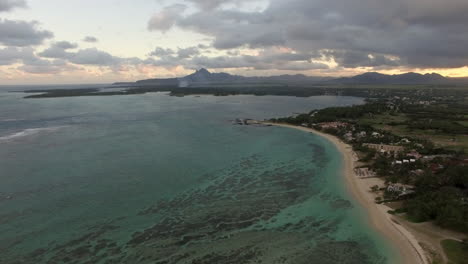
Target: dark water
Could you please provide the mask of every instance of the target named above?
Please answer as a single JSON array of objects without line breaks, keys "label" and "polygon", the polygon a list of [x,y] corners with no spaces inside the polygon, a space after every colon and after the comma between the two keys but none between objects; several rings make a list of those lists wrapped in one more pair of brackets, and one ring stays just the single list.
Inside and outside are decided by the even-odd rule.
[{"label": "dark water", "polygon": [[27,100],[21,99],[22,94],[0,93],[0,263],[385,263],[392,259],[386,243],[368,227],[362,209],[349,197],[340,174],[341,157],[332,144],[315,135],[283,128],[244,126],[233,126],[230,120],[247,117],[259,119],[282,116],[322,107],[363,103],[361,99],[349,97],[315,97],[311,98],[242,96],[224,97],[203,96],[178,98],[160,94],[129,96]]}]

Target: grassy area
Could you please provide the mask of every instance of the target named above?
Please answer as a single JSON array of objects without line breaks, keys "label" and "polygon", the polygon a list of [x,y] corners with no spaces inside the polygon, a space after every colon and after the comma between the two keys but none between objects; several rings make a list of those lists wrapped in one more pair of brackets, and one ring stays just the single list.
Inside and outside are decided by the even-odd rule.
[{"label": "grassy area", "polygon": [[378,115],[368,116],[365,118],[360,119],[360,123],[362,124],[376,126],[386,126],[393,123],[403,123],[409,120],[408,119],[404,114],[395,115],[385,114],[381,114],[383,115]]},{"label": "grassy area", "polygon": [[409,129],[403,125],[399,126],[374,126],[377,128],[389,131],[397,135],[401,136],[421,138],[426,139],[433,142],[436,146],[443,147],[447,149],[456,150],[465,150],[465,152],[468,152],[468,135],[452,135],[442,134],[437,132],[433,130],[429,130]]},{"label": "grassy area", "polygon": [[[380,115],[375,115],[360,119],[359,123],[365,125],[369,125],[377,129],[388,131],[396,135],[403,137],[423,138],[433,142],[437,146],[452,150],[463,150],[468,153],[468,135],[454,135],[446,134],[433,130],[410,129],[406,124],[410,119],[404,114],[393,115],[387,114]],[[459,121],[460,124],[468,127],[468,121]]]},{"label": "grassy area", "polygon": [[445,253],[449,259],[449,264],[468,264],[468,246],[465,244],[452,240],[443,240],[441,243]]},{"label": "grassy area", "polygon": [[468,121],[459,121],[458,123],[466,127],[468,127]]}]

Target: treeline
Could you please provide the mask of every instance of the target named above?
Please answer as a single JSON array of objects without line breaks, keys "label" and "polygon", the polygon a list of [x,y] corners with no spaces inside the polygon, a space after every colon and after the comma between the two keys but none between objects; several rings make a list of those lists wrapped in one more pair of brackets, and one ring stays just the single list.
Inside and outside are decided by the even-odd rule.
[{"label": "treeline", "polygon": [[362,117],[365,115],[374,114],[378,114],[386,112],[387,108],[385,104],[379,103],[367,103],[369,104],[351,106],[345,107],[332,107],[324,109],[317,111],[313,111],[307,114],[301,114],[296,116],[276,119],[272,119],[272,121],[279,122],[283,122],[293,124],[301,124],[305,123],[308,124],[325,122],[344,121],[351,121]]},{"label": "treeline", "polygon": [[468,113],[468,106],[452,105],[449,106],[443,105],[425,106],[409,105],[403,105],[400,111],[410,118],[410,120],[396,125],[407,125],[409,129],[430,130],[435,130],[435,131],[451,135],[462,134],[468,134],[468,127],[464,126],[459,123],[461,121],[468,121],[466,113]]},{"label": "treeline", "polygon": [[412,129],[431,130],[435,130],[443,133],[450,134],[468,134],[468,128],[454,121],[449,120],[431,119],[416,119],[408,123],[408,128]]},{"label": "treeline", "polygon": [[418,222],[433,221],[441,227],[448,228],[464,232],[468,232],[468,167],[464,166],[448,166],[447,168],[437,173],[433,173],[429,171],[419,177],[416,182],[416,192],[415,197],[406,201],[405,206],[407,213],[411,219]]}]

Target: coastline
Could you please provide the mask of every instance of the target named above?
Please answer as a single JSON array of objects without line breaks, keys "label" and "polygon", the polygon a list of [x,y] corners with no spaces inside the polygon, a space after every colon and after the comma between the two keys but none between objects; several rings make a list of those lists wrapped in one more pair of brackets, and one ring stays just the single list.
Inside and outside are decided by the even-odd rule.
[{"label": "coastline", "polygon": [[314,129],[286,124],[273,123],[267,122],[261,122],[264,124],[295,129],[306,132],[313,133],[325,138],[334,144],[343,157],[343,176],[345,179],[347,189],[353,196],[367,211],[369,220],[374,229],[375,229],[388,239],[393,246],[400,254],[400,259],[406,264],[429,264],[425,251],[419,244],[415,236],[402,225],[398,221],[395,217],[387,213],[390,208],[382,204],[376,204],[374,200],[374,195],[370,192],[370,188],[377,184],[382,186],[383,182],[380,178],[363,179],[356,176],[354,169],[356,167],[357,157],[351,146],[345,143],[335,136],[318,131]]}]

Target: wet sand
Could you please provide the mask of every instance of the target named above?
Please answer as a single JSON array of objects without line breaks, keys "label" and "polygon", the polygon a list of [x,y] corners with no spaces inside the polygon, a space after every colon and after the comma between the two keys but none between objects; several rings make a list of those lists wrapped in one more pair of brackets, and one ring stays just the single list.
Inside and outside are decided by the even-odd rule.
[{"label": "wet sand", "polygon": [[370,190],[372,186],[376,185],[383,186],[384,182],[378,178],[359,178],[355,173],[354,168],[356,167],[357,157],[351,146],[347,145],[338,138],[334,136],[317,131],[313,129],[285,124],[264,123],[272,125],[296,129],[306,132],[317,134],[325,138],[334,144],[342,154],[344,162],[343,172],[348,190],[359,203],[367,210],[370,222],[374,228],[386,237],[400,254],[400,259],[402,263],[413,264],[429,264],[425,251],[422,249],[414,235],[410,232],[398,222],[397,218],[387,213],[390,208],[385,205],[375,203],[375,196]]}]

